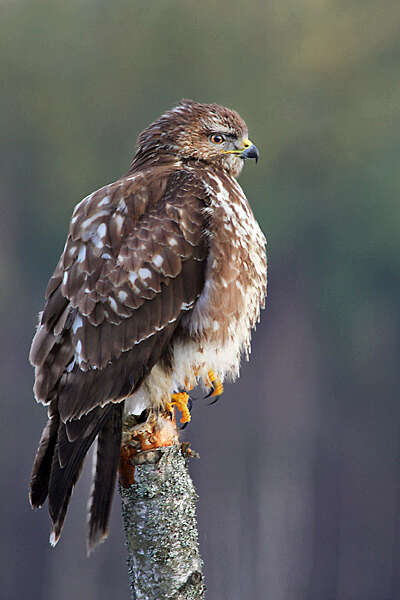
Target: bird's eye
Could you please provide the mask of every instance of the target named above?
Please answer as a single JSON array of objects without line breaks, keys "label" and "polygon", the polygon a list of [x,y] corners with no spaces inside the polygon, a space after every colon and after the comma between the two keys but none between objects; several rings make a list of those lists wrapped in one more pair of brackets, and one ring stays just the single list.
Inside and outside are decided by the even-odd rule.
[{"label": "bird's eye", "polygon": [[210,143],[211,142],[215,144],[220,144],[224,142],[225,140],[224,136],[220,134],[213,134],[209,136]]}]

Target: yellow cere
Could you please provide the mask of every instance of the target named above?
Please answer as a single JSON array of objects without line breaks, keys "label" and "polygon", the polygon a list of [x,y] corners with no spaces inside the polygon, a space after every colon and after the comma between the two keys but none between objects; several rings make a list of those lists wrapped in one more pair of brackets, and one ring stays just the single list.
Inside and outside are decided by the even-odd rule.
[{"label": "yellow cere", "polygon": [[222,153],[229,154],[240,154],[245,150],[252,146],[253,144],[249,139],[245,139],[243,142],[243,147],[242,149],[234,150],[221,150]]}]

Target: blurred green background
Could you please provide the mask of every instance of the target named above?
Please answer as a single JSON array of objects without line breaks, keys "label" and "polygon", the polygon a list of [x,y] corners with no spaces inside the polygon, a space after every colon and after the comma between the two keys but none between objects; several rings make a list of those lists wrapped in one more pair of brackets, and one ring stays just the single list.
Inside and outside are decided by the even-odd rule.
[{"label": "blurred green background", "polygon": [[46,510],[33,514],[27,502],[28,479],[46,410],[35,406],[31,390],[33,374],[26,360],[45,286],[61,252],[73,206],[85,195],[127,172],[139,131],[183,97],[228,105],[243,116],[262,156],[258,166],[247,164],[240,181],[269,241],[269,302],[255,336],[251,361],[243,366],[240,383],[227,387],[223,399],[211,409],[198,401],[186,436],[203,458],[191,466],[199,497],[200,541],[211,600],[238,600],[246,597],[273,600],[396,600],[400,598],[399,340],[400,268],[399,138],[400,112],[400,6],[399,1],[341,0],[219,1],[45,1],[4,0],[0,6],[0,194],[1,198],[0,255],[2,423],[0,441],[2,534],[0,538],[1,597],[12,599],[129,598],[118,499],[114,501],[111,537],[88,561],[85,557],[85,508],[90,468],[86,470],[74,496],[61,542],[53,551],[47,544],[49,524]]}]

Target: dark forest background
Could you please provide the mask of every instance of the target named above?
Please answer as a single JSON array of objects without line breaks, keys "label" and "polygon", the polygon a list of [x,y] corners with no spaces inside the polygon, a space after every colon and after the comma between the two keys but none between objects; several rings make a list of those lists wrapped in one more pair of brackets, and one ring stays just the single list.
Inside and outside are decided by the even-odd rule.
[{"label": "dark forest background", "polygon": [[255,336],[250,363],[243,365],[241,382],[228,386],[222,400],[212,408],[198,401],[185,436],[202,457],[190,467],[199,495],[200,542],[211,600],[267,599],[272,600],[398,600],[400,596],[400,486],[399,443],[400,165],[400,3],[396,0],[381,2],[366,0],[194,1],[141,2],[134,0],[2,1],[0,5],[0,216],[1,418],[0,455],[1,473],[0,597],[9,600],[125,599],[129,597],[118,498],[114,501],[111,537],[88,561],[85,556],[86,503],[90,465],[76,489],[61,541],[53,551],[48,544],[49,521],[46,510],[33,513],[26,497],[31,464],[45,418],[45,409],[35,405],[31,390],[34,375],[26,359],[47,281],[62,250],[73,206],[83,197],[127,171],[139,131],[183,97],[224,104],[241,112],[262,155],[258,166],[248,163],[240,180],[269,241],[269,299]]}]

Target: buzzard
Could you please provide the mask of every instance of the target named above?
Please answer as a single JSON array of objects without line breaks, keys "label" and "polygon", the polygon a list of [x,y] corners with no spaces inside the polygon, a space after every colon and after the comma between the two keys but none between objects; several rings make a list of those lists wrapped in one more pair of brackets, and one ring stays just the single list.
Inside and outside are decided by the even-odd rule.
[{"label": "buzzard", "polygon": [[265,239],[237,180],[245,159],[258,159],[258,149],[249,141],[246,124],[236,112],[222,106],[186,100],[164,114],[139,135],[136,152],[128,174],[84,198],[74,210],[64,250],[47,287],[45,304],[31,348],[30,361],[35,367],[35,399],[48,407],[48,418],[34,462],[30,490],[31,507],[41,507],[47,498],[53,526],[50,541],[54,546],[59,539],[70,497],[88,450],[96,439],[94,478],[89,511],[89,549],[106,537],[121,445],[122,419],[124,414],[152,415],[155,420],[171,421],[174,405],[181,411],[183,424],[190,420],[187,391],[201,383],[215,396],[222,393],[224,379],[238,377],[241,356],[250,352],[250,332],[258,320],[266,292],[266,266]]}]

